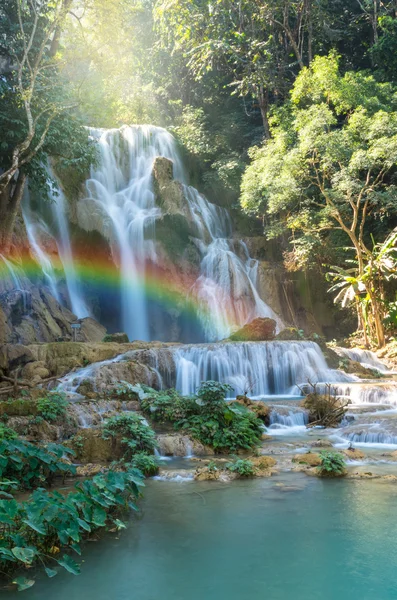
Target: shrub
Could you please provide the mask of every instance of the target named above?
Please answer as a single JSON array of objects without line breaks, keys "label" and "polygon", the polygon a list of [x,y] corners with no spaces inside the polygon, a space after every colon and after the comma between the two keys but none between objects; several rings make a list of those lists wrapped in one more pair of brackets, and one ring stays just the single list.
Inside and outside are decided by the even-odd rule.
[{"label": "shrub", "polygon": [[144,394],[141,400],[141,407],[144,412],[150,416],[154,421],[163,422],[169,421],[173,422],[191,415],[199,413],[200,407],[194,398],[181,396],[175,389],[157,391],[149,387],[143,386]]},{"label": "shrub", "polygon": [[122,401],[135,401],[139,398],[136,387],[129,383],[125,381],[120,381],[110,390],[109,394],[112,398],[116,397]]},{"label": "shrub", "polygon": [[213,381],[209,381],[202,384],[198,391],[198,401],[194,398],[184,397],[173,389],[159,392],[143,386],[144,395],[141,399],[141,407],[153,420],[173,423],[175,429],[182,430],[205,445],[212,446],[217,452],[228,451],[234,452],[240,449],[251,449],[258,443],[262,435],[262,422],[251,412],[241,405],[229,404],[225,400],[227,392],[232,388],[227,384],[223,384]]},{"label": "shrub", "polygon": [[125,448],[125,452],[124,456],[127,461],[135,454],[142,452],[152,454],[157,445],[156,437],[154,432],[144,419],[139,415],[135,413],[121,413],[109,419],[105,424],[103,431],[103,435],[104,439],[115,438],[120,438],[121,443]]},{"label": "shrub", "polygon": [[229,391],[232,391],[233,389],[231,385],[218,382],[216,381],[210,380],[202,383],[197,392],[197,396],[199,397],[204,404],[212,405],[210,406],[214,407],[217,405],[223,406],[224,402]]},{"label": "shrub", "polygon": [[346,463],[344,458],[342,454],[336,452],[324,451],[320,453],[322,461],[320,465],[317,468],[321,475],[321,476],[326,477],[341,476],[346,473]]},{"label": "shrub", "polygon": [[48,421],[56,421],[65,416],[68,403],[64,394],[59,392],[52,392],[41,398],[37,399],[37,411],[38,415],[42,417]]},{"label": "shrub", "polygon": [[143,475],[148,476],[152,476],[157,474],[159,470],[158,460],[152,455],[142,452],[134,455],[131,460],[131,466],[139,470]]},{"label": "shrub", "polygon": [[236,458],[234,461],[225,465],[226,469],[232,472],[238,473],[239,476],[244,477],[251,477],[255,475],[256,470],[254,464],[250,460],[246,459],[240,459]]},{"label": "shrub", "polygon": [[45,484],[51,484],[56,476],[76,473],[74,467],[62,460],[65,454],[74,454],[72,450],[61,445],[53,444],[48,444],[45,448],[36,446],[30,443],[17,439],[3,439],[0,443],[0,479],[11,479],[17,481],[21,489],[30,489]]},{"label": "shrub", "polygon": [[18,437],[17,433],[12,429],[8,427],[2,423],[0,423],[0,441],[7,440],[7,441],[15,439]]},{"label": "shrub", "polygon": [[[35,491],[27,502],[19,503],[14,499],[0,500],[0,569],[3,575],[10,577],[13,573],[23,568],[28,569],[37,563],[42,564],[49,578],[57,575],[57,571],[51,567],[59,565],[72,574],[78,574],[81,568],[69,554],[58,555],[60,547],[66,547],[81,555],[80,542],[90,533],[109,525],[113,530],[125,528],[124,524],[118,517],[122,511],[128,508],[137,509],[132,500],[139,497],[139,487],[143,485],[141,475],[135,470],[124,472],[110,472],[76,484],[75,490],[65,497],[57,492],[49,493],[42,489]],[[22,576],[15,579],[19,590],[27,589],[34,584],[34,580]]]}]

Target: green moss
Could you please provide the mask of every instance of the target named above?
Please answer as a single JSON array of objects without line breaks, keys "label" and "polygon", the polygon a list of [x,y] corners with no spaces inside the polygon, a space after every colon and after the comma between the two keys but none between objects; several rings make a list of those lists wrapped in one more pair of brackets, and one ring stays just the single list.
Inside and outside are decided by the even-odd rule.
[{"label": "green moss", "polygon": [[38,410],[37,406],[37,402],[31,399],[26,398],[14,399],[0,402],[0,415],[15,416],[32,416],[36,415]]}]

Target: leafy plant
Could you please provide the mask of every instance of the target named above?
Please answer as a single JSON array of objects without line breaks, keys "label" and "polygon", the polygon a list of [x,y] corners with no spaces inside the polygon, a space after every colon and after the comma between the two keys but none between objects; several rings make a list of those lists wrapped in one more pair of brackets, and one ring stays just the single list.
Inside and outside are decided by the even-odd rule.
[{"label": "leafy plant", "polygon": [[0,443],[0,479],[10,479],[18,481],[20,489],[30,489],[39,485],[47,484],[51,484],[56,476],[75,473],[75,468],[63,460],[65,454],[73,454],[73,451],[61,445],[53,444],[49,444],[44,448],[36,446],[30,443],[17,439],[3,439]]},{"label": "leafy plant", "polygon": [[16,432],[2,423],[0,423],[0,440],[7,440],[7,441],[15,439],[18,437]]},{"label": "leafy plant", "polygon": [[133,455],[131,462],[131,467],[136,468],[146,476],[156,475],[159,471],[159,467],[157,459],[152,455],[150,455],[144,452],[140,452]]},{"label": "leafy plant", "polygon": [[346,463],[342,454],[336,452],[324,451],[320,453],[322,461],[320,465],[317,468],[323,477],[341,476],[345,474],[346,470]]},{"label": "leafy plant", "polygon": [[157,392],[143,386],[145,393],[141,400],[141,407],[153,420],[173,423],[175,429],[182,430],[205,445],[212,446],[217,452],[228,451],[236,451],[240,449],[250,449],[258,443],[262,434],[262,423],[254,414],[244,407],[226,402],[226,395],[232,389],[230,385],[212,381],[202,383],[197,393],[198,398],[183,397],[174,390],[169,390]]},{"label": "leafy plant", "polygon": [[[129,508],[138,509],[132,500],[137,499],[139,495],[139,487],[143,485],[141,474],[133,469],[126,472],[110,472],[76,484],[75,490],[66,496],[57,492],[49,493],[42,489],[36,490],[28,501],[20,503],[14,499],[0,500],[0,571],[8,577],[22,568],[29,568],[38,562],[43,565],[49,578],[58,574],[55,567],[60,566],[73,574],[79,574],[81,566],[67,553],[60,555],[60,547],[68,547],[80,556],[81,553],[80,542],[89,534],[99,529],[108,527],[121,529],[126,527],[118,517],[120,512]],[[35,581],[22,576],[15,579],[19,590],[28,589]]]},{"label": "leafy plant", "polygon": [[133,401],[138,399],[138,395],[137,392],[136,387],[129,383],[125,381],[121,381],[114,386],[114,387],[110,392],[110,397],[116,397],[123,401]]},{"label": "leafy plant", "polygon": [[68,404],[65,394],[58,392],[52,392],[43,397],[38,399],[37,404],[37,409],[38,415],[42,417],[48,421],[56,421],[66,415],[66,411]]},{"label": "leafy plant", "polygon": [[255,466],[251,461],[247,459],[242,459],[236,458],[233,462],[228,463],[225,465],[226,469],[232,472],[238,473],[242,477],[251,477],[255,475]]},{"label": "leafy plant", "polygon": [[104,439],[115,438],[119,438],[125,450],[124,456],[128,460],[135,454],[142,452],[152,453],[157,446],[155,434],[143,417],[135,413],[121,413],[109,419],[105,424],[103,432]]},{"label": "leafy plant", "polygon": [[201,400],[204,404],[217,405],[223,406],[224,402],[229,391],[233,391],[233,387],[231,385],[223,383],[216,381],[210,380],[202,383],[197,392],[197,395]]}]

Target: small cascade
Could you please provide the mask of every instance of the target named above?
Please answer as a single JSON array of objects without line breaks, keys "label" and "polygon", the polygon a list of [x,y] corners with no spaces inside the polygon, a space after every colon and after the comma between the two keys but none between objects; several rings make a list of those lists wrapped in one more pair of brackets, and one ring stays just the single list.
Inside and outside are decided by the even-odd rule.
[{"label": "small cascade", "polygon": [[381,373],[390,373],[390,369],[383,363],[379,360],[376,354],[368,350],[357,348],[346,348],[338,347],[334,349],[340,356],[345,357],[351,360],[360,363],[364,367],[370,369],[375,369]]},{"label": "small cascade", "polygon": [[295,385],[311,381],[350,381],[351,377],[345,373],[329,369],[318,345],[313,342],[275,342],[241,343],[185,346],[175,349],[173,353],[176,376],[175,387],[185,395],[191,395],[196,391],[202,381],[216,380],[228,383],[234,387],[234,396],[249,388],[251,396],[258,397],[274,394],[291,394]]},{"label": "small cascade", "polygon": [[397,445],[397,431],[391,429],[389,424],[375,423],[371,423],[367,424],[363,424],[352,426],[341,431],[342,438],[356,444],[379,445],[377,444],[386,445]]},{"label": "small cascade", "polygon": [[309,421],[307,411],[297,408],[293,408],[285,406],[280,406],[274,406],[270,414],[270,429],[272,426],[297,427],[302,427],[307,425]]},{"label": "small cascade", "polygon": [[98,400],[94,402],[76,402],[71,404],[68,411],[75,416],[81,428],[89,428],[96,427],[102,424],[104,420],[104,415],[114,412],[124,411],[128,411],[129,409],[128,403],[117,401],[119,400]]},{"label": "small cascade", "polygon": [[[392,381],[384,382],[372,381],[370,382],[354,381],[350,383],[335,383],[332,387],[332,392],[336,395],[348,399],[353,405],[370,404],[380,404],[397,406],[397,383]],[[325,391],[325,388],[320,385],[316,387],[319,392]]]}]

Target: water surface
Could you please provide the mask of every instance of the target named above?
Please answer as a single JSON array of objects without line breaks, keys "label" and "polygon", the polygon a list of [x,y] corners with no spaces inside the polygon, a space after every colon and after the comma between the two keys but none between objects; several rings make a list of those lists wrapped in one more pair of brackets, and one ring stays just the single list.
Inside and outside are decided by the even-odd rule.
[{"label": "water surface", "polygon": [[3,592],[1,597],[31,600],[197,600],[395,600],[397,596],[397,486],[390,483],[371,481],[326,481],[292,473],[261,480],[239,481],[231,484],[149,481],[142,504],[142,517],[130,523],[129,529],[118,536],[85,545],[81,576],[75,577],[64,572],[50,580],[41,575],[33,588],[21,594]]}]

